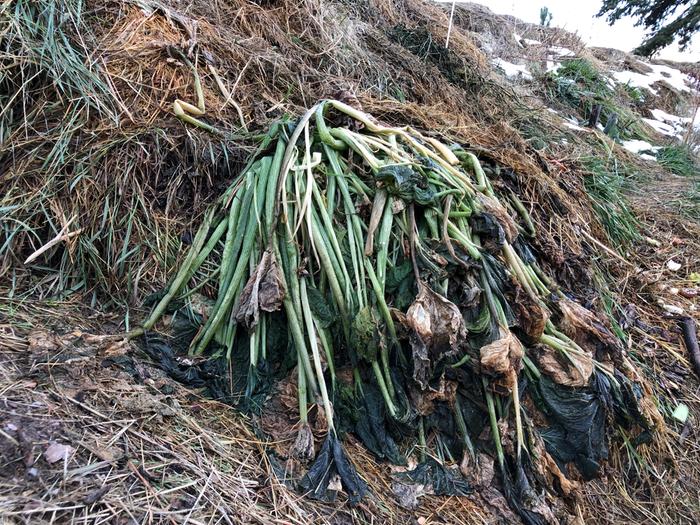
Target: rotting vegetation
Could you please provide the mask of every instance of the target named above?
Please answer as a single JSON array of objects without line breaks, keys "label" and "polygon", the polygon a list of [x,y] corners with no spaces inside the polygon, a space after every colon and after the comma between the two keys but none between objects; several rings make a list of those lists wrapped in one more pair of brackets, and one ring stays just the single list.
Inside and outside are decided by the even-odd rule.
[{"label": "rotting vegetation", "polygon": [[[270,499],[306,492],[337,503],[307,503],[311,518],[331,521],[335,511],[361,523],[374,513],[398,521],[422,501],[435,522],[511,520],[549,524],[616,503],[608,515],[650,516],[644,505],[613,498],[622,493],[665,495],[664,462],[693,462],[679,447],[671,412],[680,398],[695,411],[695,399],[676,381],[658,380],[666,358],[648,354],[678,343],[661,323],[649,277],[628,267],[653,265],[643,241],[665,231],[661,212],[652,221],[626,203],[622,178],[644,168],[601,132],[582,139],[530,105],[495,76],[458,16],[446,50],[447,14],[438,6],[417,1],[216,3],[203,2],[56,2],[45,0],[3,6],[2,69],[2,174],[0,265],[8,298],[8,345],[32,335],[25,316],[15,325],[22,301],[62,297],[129,312],[117,331],[148,327],[141,349],[178,379],[253,414],[253,427],[269,444],[249,453],[268,466],[257,496],[272,515],[281,516]],[[673,501],[671,518],[693,513],[692,497]],[[190,347],[210,359],[187,361],[180,354]],[[579,94],[572,108],[586,113],[589,100]],[[616,493],[607,480],[624,472]],[[405,464],[401,473],[389,473],[388,464]]]}]

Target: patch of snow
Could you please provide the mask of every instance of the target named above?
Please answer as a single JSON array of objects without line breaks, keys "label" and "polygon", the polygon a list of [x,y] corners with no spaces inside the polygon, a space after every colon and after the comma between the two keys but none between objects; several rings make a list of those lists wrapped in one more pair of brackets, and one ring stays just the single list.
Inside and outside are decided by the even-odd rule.
[{"label": "patch of snow", "polygon": [[655,119],[664,122],[671,122],[688,123],[691,119],[670,114],[660,109],[654,109],[650,111]]},{"label": "patch of snow", "polygon": [[632,140],[622,141],[621,144],[624,148],[633,153],[640,154],[644,152],[656,152],[661,148],[653,146],[648,142],[643,140],[631,139]]},{"label": "patch of snow", "polygon": [[660,109],[653,109],[651,112],[654,119],[650,119],[644,118],[643,120],[657,131],[662,134],[670,136],[682,137],[687,126],[691,122],[691,118],[674,115],[668,113]]},{"label": "patch of snow", "polygon": [[656,95],[657,91],[651,87],[655,82],[664,81],[679,91],[690,91],[688,84],[690,80],[688,76],[677,69],[668,66],[656,64],[646,64],[654,70],[647,74],[638,73],[631,71],[621,71],[613,72],[613,76],[618,83],[627,84],[631,86],[647,89]]},{"label": "patch of snow", "polygon": [[652,127],[658,132],[664,135],[671,136],[676,136],[676,131],[674,126],[665,123],[658,120],[653,119],[643,118],[642,120]]},{"label": "patch of snow", "polygon": [[552,60],[547,60],[546,65],[547,72],[552,72],[556,73],[562,66],[562,64],[558,62],[556,62]]},{"label": "patch of snow", "polygon": [[582,127],[570,121],[567,121],[564,123],[568,128],[576,130],[585,131],[585,128]]},{"label": "patch of snow", "polygon": [[575,56],[575,53],[571,50],[567,48],[558,46],[553,46],[549,48],[550,52],[560,57],[571,57]]},{"label": "patch of snow", "polygon": [[645,160],[655,161],[657,160],[655,156],[643,153],[638,155],[640,156],[639,157]]},{"label": "patch of snow", "polygon": [[540,41],[532,39],[525,38],[521,39],[528,45],[540,45],[541,43]]},{"label": "patch of snow", "polygon": [[532,80],[532,74],[528,71],[526,66],[524,65],[513,64],[504,60],[496,57],[493,61],[494,65],[502,70],[508,78],[516,78],[520,77],[526,80]]},{"label": "patch of snow", "polygon": [[516,42],[520,48],[524,47],[521,42],[522,38],[523,37],[516,32],[513,32],[512,34],[516,41]]}]

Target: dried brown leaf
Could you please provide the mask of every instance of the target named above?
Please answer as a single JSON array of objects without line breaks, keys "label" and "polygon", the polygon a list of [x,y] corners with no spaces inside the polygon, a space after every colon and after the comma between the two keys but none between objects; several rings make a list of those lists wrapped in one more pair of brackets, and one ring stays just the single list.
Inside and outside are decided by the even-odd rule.
[{"label": "dried brown leaf", "polygon": [[517,373],[522,367],[522,360],[524,353],[523,346],[510,330],[501,328],[500,333],[500,338],[480,348],[480,360],[482,371],[490,375],[499,377],[499,384],[509,390],[512,388],[517,377]]},{"label": "dried brown leaf", "polygon": [[409,308],[406,314],[406,323],[412,331],[410,339],[413,352],[414,369],[413,376],[424,390],[435,366],[441,359],[458,353],[461,345],[466,338],[467,332],[462,315],[457,306],[439,294],[430,289],[426,284],[419,282],[419,291],[416,299]]},{"label": "dried brown leaf", "polygon": [[258,323],[260,311],[273,312],[280,309],[284,298],[285,292],[279,267],[273,252],[266,249],[255,271],[250,277],[241,294],[238,304],[233,313],[236,320],[248,328],[252,328]]},{"label": "dried brown leaf", "polygon": [[594,369],[594,363],[591,355],[582,355],[571,352],[568,358],[557,350],[545,345],[537,345],[535,354],[539,370],[551,377],[554,382],[563,385],[575,387],[587,386]]}]

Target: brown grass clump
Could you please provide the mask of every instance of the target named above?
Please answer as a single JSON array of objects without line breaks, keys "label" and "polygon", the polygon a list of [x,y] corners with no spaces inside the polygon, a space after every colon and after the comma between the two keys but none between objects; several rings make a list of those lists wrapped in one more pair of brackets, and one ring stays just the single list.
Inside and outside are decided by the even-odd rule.
[{"label": "brown grass clump", "polygon": [[[0,514],[18,522],[293,523],[485,523],[516,518],[495,488],[465,498],[424,496],[417,511],[400,507],[390,484],[390,466],[378,462],[350,437],[348,455],[368,474],[372,496],[356,507],[311,502],[284,486],[268,451],[274,447],[252,431],[248,419],[169,380],[132,347],[108,335],[129,327],[132,310],[124,321],[84,307],[84,301],[109,307],[110,300],[134,308],[166,283],[207,207],[235,177],[269,122],[286,114],[293,118],[322,98],[340,98],[389,123],[409,124],[430,134],[458,141],[477,153],[499,190],[516,193],[539,230],[533,244],[546,268],[566,289],[623,326],[632,363],[644,373],[645,387],[667,420],[679,401],[689,405],[692,416],[683,426],[672,422],[652,443],[631,444],[638,436],[619,436],[604,476],[552,505],[563,505],[573,515],[602,522],[692,523],[700,510],[698,483],[697,381],[691,374],[672,317],[660,318],[659,302],[678,305],[697,318],[696,301],[671,290],[698,287],[691,275],[698,265],[697,227],[681,218],[672,204],[689,189],[687,183],[667,184],[631,198],[644,237],[663,241],[613,252],[607,229],[593,209],[582,157],[604,151],[632,166],[639,163],[594,130],[578,141],[548,114],[494,76],[476,33],[484,22],[478,10],[458,9],[447,49],[448,10],[420,0],[181,1],[39,0],[9,2],[0,9],[0,272],[3,300],[0,315]],[[176,100],[198,104],[192,64],[199,76],[205,109],[200,127],[180,121],[171,110]],[[522,36],[582,52],[577,38],[527,27]],[[547,140],[566,138],[575,146],[542,150],[524,130],[535,130]],[[542,50],[503,40],[515,57],[536,58]],[[671,258],[682,263],[682,272],[670,275],[665,265]],[[61,306],[37,299],[75,297]]]}]

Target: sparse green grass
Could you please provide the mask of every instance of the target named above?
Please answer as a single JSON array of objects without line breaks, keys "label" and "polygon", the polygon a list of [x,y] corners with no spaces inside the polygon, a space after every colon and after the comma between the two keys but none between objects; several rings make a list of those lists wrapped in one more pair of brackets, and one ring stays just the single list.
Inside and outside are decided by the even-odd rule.
[{"label": "sparse green grass", "polygon": [[658,162],[665,168],[675,174],[683,176],[690,177],[697,175],[700,171],[692,154],[688,147],[684,145],[672,145],[660,149],[656,154]]},{"label": "sparse green grass", "polygon": [[641,122],[637,115],[626,106],[626,101],[622,100],[607,80],[588,60],[581,58],[574,58],[563,63],[557,71],[549,74],[547,78],[547,95],[550,99],[562,102],[577,110],[581,118],[588,120],[595,106],[600,104],[601,108],[599,123],[605,127],[611,122],[613,115],[617,116],[616,128],[609,133],[613,138],[628,139],[633,138],[646,139]]},{"label": "sparse green grass", "polygon": [[627,204],[624,189],[628,175],[626,167],[613,157],[592,156],[581,159],[584,176],[584,186],[592,202],[594,210],[605,230],[610,240],[618,249],[626,247],[638,240],[640,236],[637,220]]},{"label": "sparse green grass", "polygon": [[680,212],[683,216],[700,222],[700,180],[696,180],[688,193],[677,199],[673,203],[678,206]]},{"label": "sparse green grass", "polygon": [[646,97],[644,91],[638,87],[632,86],[628,83],[621,86],[625,93],[629,98],[635,105],[639,105],[644,103]]}]

